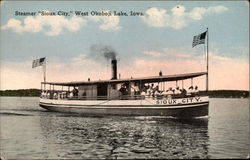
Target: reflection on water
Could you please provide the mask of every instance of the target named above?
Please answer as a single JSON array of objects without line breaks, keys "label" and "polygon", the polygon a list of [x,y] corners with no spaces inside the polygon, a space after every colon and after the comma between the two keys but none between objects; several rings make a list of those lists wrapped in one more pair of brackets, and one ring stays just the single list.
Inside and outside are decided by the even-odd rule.
[{"label": "reflection on water", "polygon": [[63,119],[61,114],[60,116],[40,117],[40,122],[42,134],[47,141],[47,145],[57,153],[58,158],[107,158],[111,159],[116,158],[208,158],[208,119],[203,119],[184,121],[174,119],[139,117],[111,117],[107,118],[93,117],[84,118],[80,117],[64,117]]},{"label": "reflection on water", "polygon": [[102,158],[113,159],[158,158],[227,158],[246,158],[249,153],[249,99],[211,99],[209,109],[209,118],[186,120],[171,119],[164,117],[121,117],[117,116],[97,117],[90,117],[60,113],[46,111],[38,106],[38,98],[16,97],[0,97],[1,102],[0,115],[0,122],[1,126],[0,135],[0,147],[1,155],[7,159],[88,159],[98,159]]}]

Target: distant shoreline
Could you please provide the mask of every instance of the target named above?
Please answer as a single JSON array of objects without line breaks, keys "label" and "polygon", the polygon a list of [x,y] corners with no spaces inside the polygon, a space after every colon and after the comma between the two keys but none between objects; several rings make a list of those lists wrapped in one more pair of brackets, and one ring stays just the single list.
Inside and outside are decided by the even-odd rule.
[{"label": "distant shoreline", "polygon": [[[249,98],[249,91],[243,90],[212,90],[208,92],[209,97],[212,98]],[[39,97],[40,95],[41,90],[39,89],[21,89],[17,90],[0,90],[0,96],[3,97]],[[204,91],[199,91],[202,92],[206,92]]]}]

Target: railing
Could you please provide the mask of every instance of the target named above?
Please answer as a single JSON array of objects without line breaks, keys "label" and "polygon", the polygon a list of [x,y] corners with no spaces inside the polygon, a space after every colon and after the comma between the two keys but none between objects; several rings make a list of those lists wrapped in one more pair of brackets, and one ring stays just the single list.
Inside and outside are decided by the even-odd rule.
[{"label": "railing", "polygon": [[166,98],[168,99],[185,98],[199,96],[204,96],[208,94],[204,93],[188,94],[187,95],[179,94],[174,94],[162,95],[164,94],[158,95],[129,95],[111,96],[71,96],[65,92],[60,92],[62,93],[54,94],[41,94],[41,98],[46,99],[52,99],[69,100],[135,100],[152,99],[162,99]]}]

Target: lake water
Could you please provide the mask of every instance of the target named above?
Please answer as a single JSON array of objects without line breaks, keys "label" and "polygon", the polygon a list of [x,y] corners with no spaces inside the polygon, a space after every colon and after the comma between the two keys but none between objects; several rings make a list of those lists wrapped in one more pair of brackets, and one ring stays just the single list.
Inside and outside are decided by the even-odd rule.
[{"label": "lake water", "polygon": [[249,99],[210,99],[209,118],[190,120],[180,120],[161,117],[120,117],[116,116],[100,117],[86,117],[61,113],[49,112],[39,107],[38,103],[39,99],[35,97],[1,97],[1,107],[0,114],[1,118],[0,143],[1,157],[8,159],[87,159],[91,158],[98,159],[111,159],[158,158],[186,158],[246,158],[249,153]]}]

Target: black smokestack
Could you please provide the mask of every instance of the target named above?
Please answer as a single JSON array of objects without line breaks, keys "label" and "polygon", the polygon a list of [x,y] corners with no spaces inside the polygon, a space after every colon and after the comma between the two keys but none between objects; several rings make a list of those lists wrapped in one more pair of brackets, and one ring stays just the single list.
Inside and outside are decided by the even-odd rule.
[{"label": "black smokestack", "polygon": [[90,46],[91,53],[94,55],[98,55],[105,56],[103,57],[107,60],[111,60],[111,71],[112,73],[111,78],[112,80],[117,79],[117,62],[116,57],[117,55],[114,49],[110,46],[98,44],[97,44]]},{"label": "black smokestack", "polygon": [[114,58],[111,62],[111,66],[112,78],[111,77],[112,80],[117,79],[117,60],[115,59]]}]

